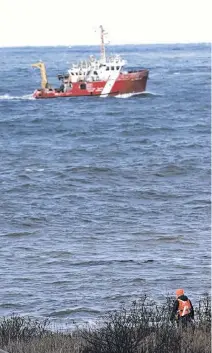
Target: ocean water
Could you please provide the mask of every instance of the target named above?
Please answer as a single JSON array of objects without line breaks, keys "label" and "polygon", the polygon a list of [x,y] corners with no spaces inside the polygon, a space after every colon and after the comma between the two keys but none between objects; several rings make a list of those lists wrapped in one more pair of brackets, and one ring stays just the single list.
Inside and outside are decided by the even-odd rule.
[{"label": "ocean water", "polygon": [[99,47],[0,48],[0,237],[0,316],[7,316],[13,313],[41,318],[49,317],[55,325],[70,326],[74,323],[93,322],[108,311],[130,303],[145,294],[158,301],[163,301],[167,294],[174,295],[176,287],[182,287],[194,302],[210,289],[210,265],[211,249],[210,226],[211,221],[210,186],[211,176],[210,155],[211,133],[210,123],[211,49],[209,44],[119,46],[106,48],[109,52],[121,54],[128,62],[128,68],[148,68],[150,73],[146,92],[140,96],[112,98],[89,97],[48,100],[32,100],[32,92],[40,85],[40,73],[29,65],[42,59],[46,64],[49,80],[52,85],[57,85],[57,74],[66,71],[71,62],[99,52]]}]

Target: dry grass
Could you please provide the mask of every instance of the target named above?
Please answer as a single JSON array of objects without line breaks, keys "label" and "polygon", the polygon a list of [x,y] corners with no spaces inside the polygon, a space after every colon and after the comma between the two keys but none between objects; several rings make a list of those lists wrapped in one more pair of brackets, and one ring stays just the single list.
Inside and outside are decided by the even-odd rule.
[{"label": "dry grass", "polygon": [[162,307],[157,306],[155,303],[151,302],[145,297],[138,301],[133,303],[129,310],[123,308],[119,311],[112,312],[105,316],[97,325],[94,330],[90,327],[83,329],[77,329],[72,333],[51,332],[48,328],[49,321],[45,321],[41,323],[32,319],[14,316],[0,320],[0,348],[10,353],[211,353],[211,303],[209,295],[199,301],[199,306],[195,309],[196,319],[195,325],[186,329],[177,328],[175,324],[170,323],[170,310],[173,302],[168,298],[166,304]]}]

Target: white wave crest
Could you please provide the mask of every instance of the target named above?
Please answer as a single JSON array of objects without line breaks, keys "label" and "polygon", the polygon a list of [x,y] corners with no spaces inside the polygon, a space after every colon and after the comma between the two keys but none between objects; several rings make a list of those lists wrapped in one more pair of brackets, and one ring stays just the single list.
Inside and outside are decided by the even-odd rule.
[{"label": "white wave crest", "polygon": [[0,100],[33,100],[35,99],[32,94],[29,94],[21,96],[12,96],[9,94],[3,94],[5,95],[0,95]]},{"label": "white wave crest", "polygon": [[119,94],[114,97],[118,98],[129,98],[135,96],[161,96],[163,95],[147,91],[142,91],[144,92],[127,93],[123,94]]}]

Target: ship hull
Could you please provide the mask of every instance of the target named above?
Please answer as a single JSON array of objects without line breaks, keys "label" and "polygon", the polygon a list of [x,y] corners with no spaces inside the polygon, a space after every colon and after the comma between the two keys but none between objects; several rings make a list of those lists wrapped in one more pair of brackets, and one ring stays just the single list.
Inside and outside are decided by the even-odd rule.
[{"label": "ship hull", "polygon": [[85,81],[77,82],[73,82],[70,87],[64,92],[59,89],[39,89],[34,92],[33,97],[37,99],[41,99],[69,97],[92,96],[102,96],[100,97],[115,96],[120,94],[135,93],[141,93],[145,91],[148,77],[148,70],[140,70],[138,71],[133,71],[126,73],[119,73],[118,77],[112,77],[105,81],[97,81],[89,82]]}]

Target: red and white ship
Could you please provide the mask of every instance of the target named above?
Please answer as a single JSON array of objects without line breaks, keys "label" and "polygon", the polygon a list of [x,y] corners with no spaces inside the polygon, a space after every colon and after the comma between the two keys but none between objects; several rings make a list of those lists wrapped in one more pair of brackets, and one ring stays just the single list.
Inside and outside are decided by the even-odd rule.
[{"label": "red and white ship", "polygon": [[37,99],[41,99],[63,97],[88,96],[99,96],[101,97],[114,96],[122,94],[138,94],[145,91],[149,72],[147,69],[143,69],[130,71],[124,71],[124,66],[127,62],[118,55],[106,57],[104,40],[105,32],[102,26],[100,26],[101,34],[101,53],[100,60],[91,55],[88,61],[82,61],[72,66],[65,75],[58,75],[58,79],[62,82],[59,88],[54,88],[49,85],[46,73],[45,65],[42,61],[31,66],[40,68],[41,74],[41,88],[36,90],[33,94],[33,97]]}]

